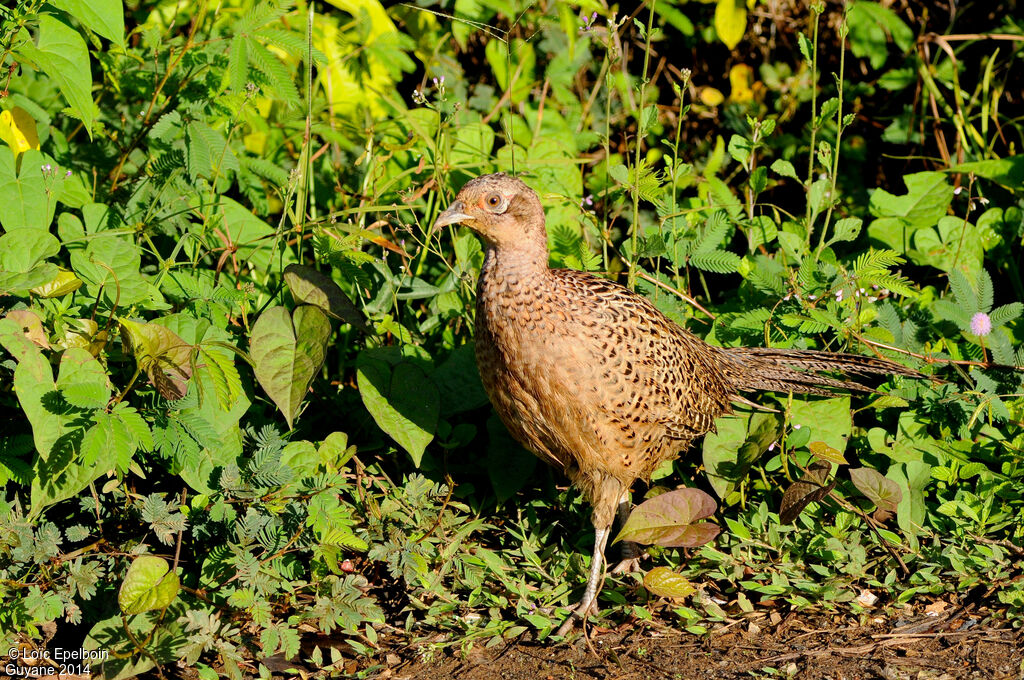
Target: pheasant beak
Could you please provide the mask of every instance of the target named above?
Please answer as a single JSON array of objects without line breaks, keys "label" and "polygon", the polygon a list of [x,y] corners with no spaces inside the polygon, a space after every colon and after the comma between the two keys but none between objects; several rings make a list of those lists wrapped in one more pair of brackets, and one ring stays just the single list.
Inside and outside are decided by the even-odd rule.
[{"label": "pheasant beak", "polygon": [[443,212],[439,215],[434,224],[433,229],[435,231],[441,227],[453,224],[461,223],[474,218],[464,212],[465,208],[464,204],[460,201],[456,200]]}]

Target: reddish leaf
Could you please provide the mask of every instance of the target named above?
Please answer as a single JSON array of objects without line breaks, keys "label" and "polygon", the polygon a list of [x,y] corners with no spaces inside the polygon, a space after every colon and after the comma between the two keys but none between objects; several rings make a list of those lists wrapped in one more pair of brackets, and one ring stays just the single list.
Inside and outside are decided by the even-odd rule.
[{"label": "reddish leaf", "polygon": [[856,488],[862,493],[881,510],[890,513],[896,512],[897,506],[904,496],[897,482],[887,478],[877,471],[870,468],[862,467],[850,470],[851,479]]},{"label": "reddish leaf", "polygon": [[642,503],[633,510],[614,542],[624,540],[647,545],[655,544],[666,547],[694,547],[711,541],[721,530],[716,525],[704,522],[693,524],[696,520],[711,516],[718,506],[709,495],[697,489],[685,488],[661,494]]},{"label": "reddish leaf", "polygon": [[807,472],[800,481],[795,482],[785,491],[780,508],[780,520],[784,523],[791,523],[809,503],[818,501],[825,497],[834,487],[837,481],[833,478],[830,482],[826,482],[832,466],[828,461],[816,461],[809,466]]}]

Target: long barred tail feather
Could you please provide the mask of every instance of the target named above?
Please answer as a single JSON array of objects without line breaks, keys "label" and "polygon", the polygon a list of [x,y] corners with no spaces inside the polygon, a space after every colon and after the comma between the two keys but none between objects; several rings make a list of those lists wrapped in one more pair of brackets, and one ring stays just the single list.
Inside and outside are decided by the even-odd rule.
[{"label": "long barred tail feather", "polygon": [[748,348],[721,348],[725,361],[726,374],[736,391],[768,391],[789,392],[819,395],[834,395],[836,390],[847,390],[869,392],[873,389],[853,380],[830,377],[819,372],[839,373],[843,376],[896,375],[916,378],[926,378],[923,374],[891,361],[867,356],[798,349]]}]

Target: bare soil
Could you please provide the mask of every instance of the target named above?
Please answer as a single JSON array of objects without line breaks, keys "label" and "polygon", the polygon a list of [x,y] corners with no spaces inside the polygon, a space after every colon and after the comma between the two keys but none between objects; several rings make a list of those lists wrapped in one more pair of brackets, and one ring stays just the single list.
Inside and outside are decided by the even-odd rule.
[{"label": "bare soil", "polygon": [[568,643],[548,643],[522,639],[487,648],[480,644],[467,652],[442,651],[427,659],[427,646],[417,645],[390,652],[376,677],[397,680],[584,680],[638,680],[652,678],[687,680],[793,677],[803,680],[999,680],[1024,678],[1024,638],[1021,631],[999,622],[985,622],[984,618],[943,616],[935,613],[895,620],[873,619],[864,624],[850,617],[790,615],[772,627],[768,620],[735,622],[710,635],[696,636],[663,626],[629,625],[616,630],[588,628],[587,636]]}]

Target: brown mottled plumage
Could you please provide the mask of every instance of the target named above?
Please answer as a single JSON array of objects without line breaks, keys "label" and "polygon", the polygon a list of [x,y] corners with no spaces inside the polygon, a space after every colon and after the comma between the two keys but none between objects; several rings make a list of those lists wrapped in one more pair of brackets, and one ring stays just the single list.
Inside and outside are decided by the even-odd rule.
[{"label": "brown mottled plumage", "polygon": [[477,289],[476,352],[481,379],[498,415],[515,438],[541,458],[564,471],[591,501],[596,537],[590,579],[577,613],[585,615],[597,594],[605,544],[617,507],[636,479],[647,479],[658,465],[686,450],[693,440],[711,430],[717,417],[727,412],[740,391],[765,390],[831,395],[831,388],[868,390],[859,384],[806,372],[824,370],[855,374],[919,375],[897,364],[868,357],[802,350],[713,347],[669,320],[648,299],[603,278],[579,271],[549,268],[544,213],[537,194],[519,179],[500,173],[468,181],[450,207],[437,219],[437,226],[464,222],[483,238],[487,250]]}]

